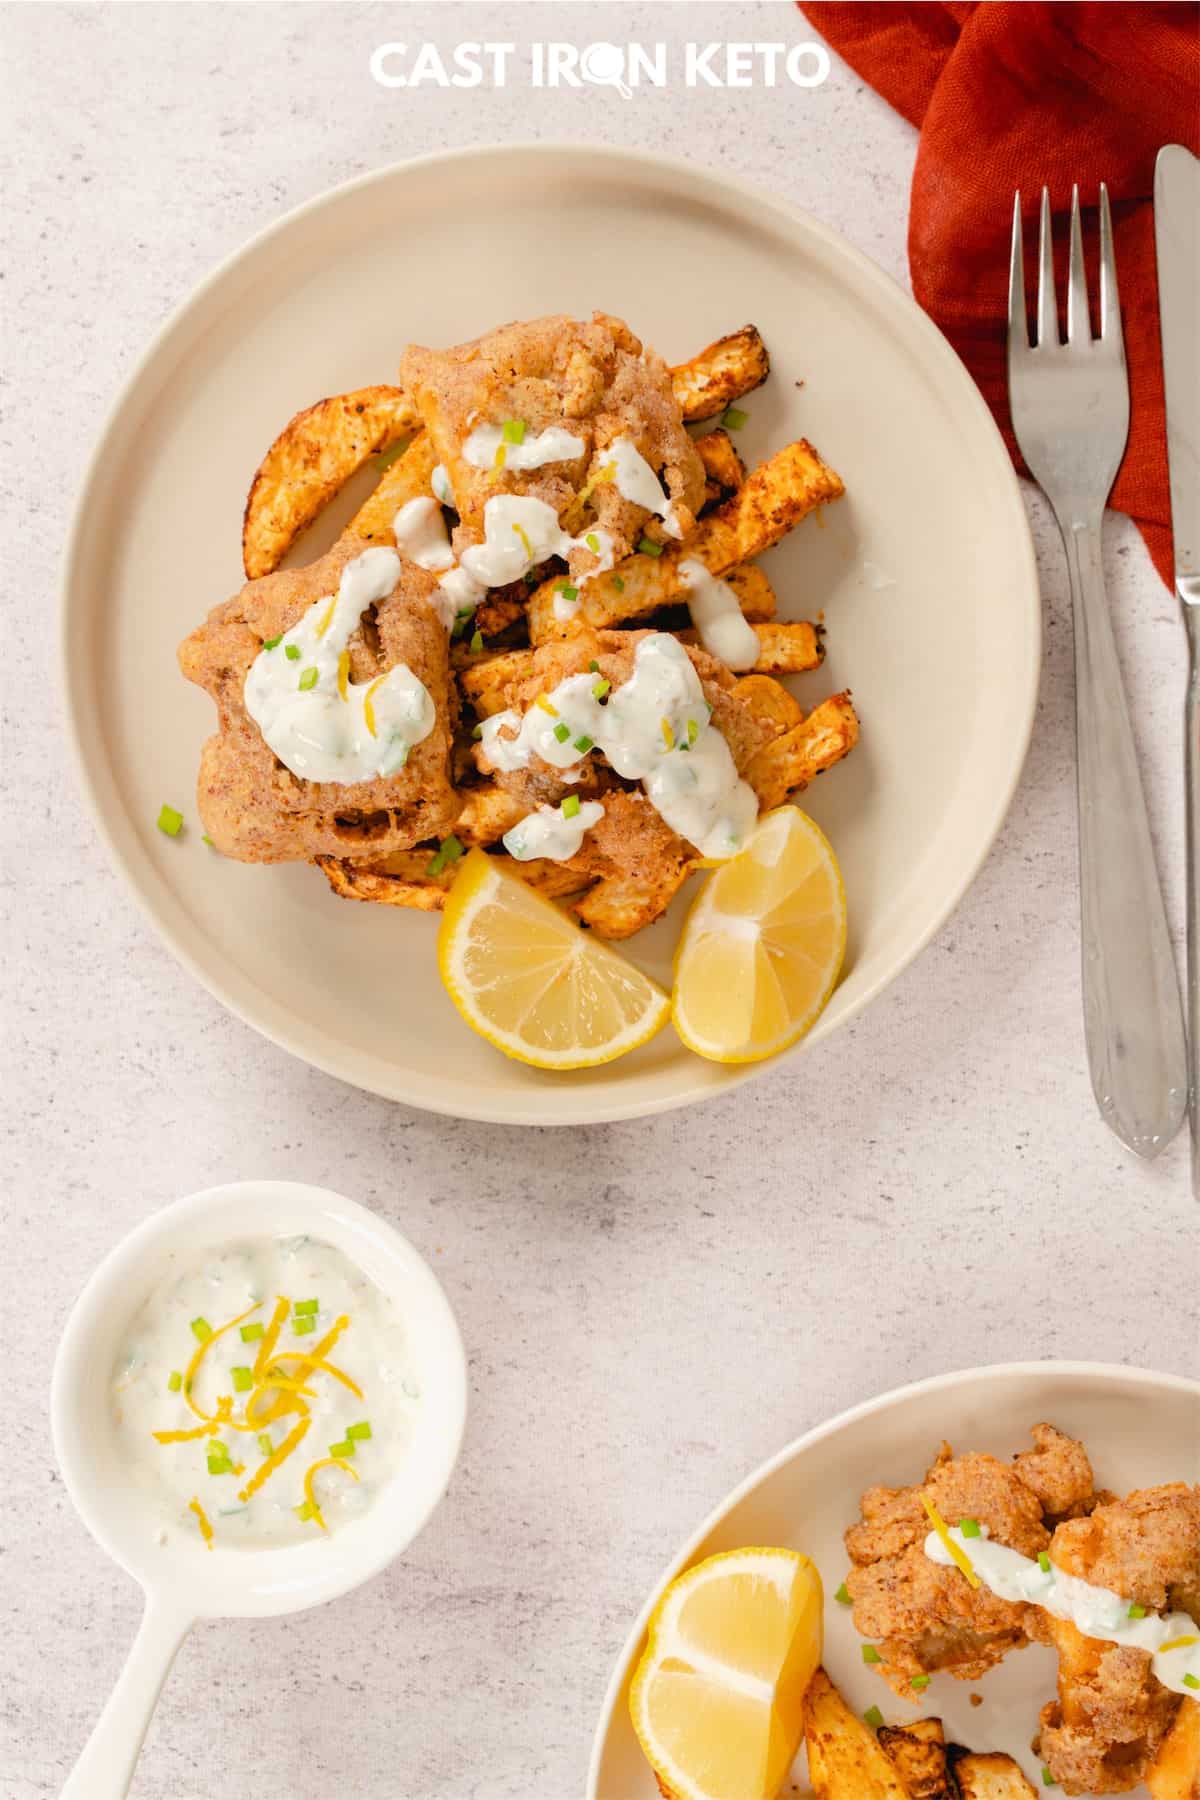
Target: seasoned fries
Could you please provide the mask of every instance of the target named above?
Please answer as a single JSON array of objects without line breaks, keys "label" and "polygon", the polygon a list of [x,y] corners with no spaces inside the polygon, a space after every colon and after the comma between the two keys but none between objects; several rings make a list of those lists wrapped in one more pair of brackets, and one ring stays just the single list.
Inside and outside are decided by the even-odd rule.
[{"label": "seasoned fries", "polygon": [[1036,1792],[1013,1759],[1003,1753],[964,1753],[951,1746],[950,1759],[961,1800],[1033,1800]]},{"label": "seasoned fries", "polygon": [[868,1725],[852,1712],[824,1670],[819,1668],[808,1687],[805,1705],[805,1737],[810,1777],[818,1800],[912,1800],[902,1778]]},{"label": "seasoned fries", "polygon": [[1200,1800],[1200,1701],[1185,1699],[1177,1714],[1171,1730],[1161,1746],[1156,1760],[1146,1774],[1146,1783],[1153,1800]]},{"label": "seasoned fries", "polygon": [[715,341],[688,362],[671,369],[673,388],[685,420],[698,421],[712,417],[762,384],[769,376],[770,364],[767,349],[756,327],[749,325]]}]

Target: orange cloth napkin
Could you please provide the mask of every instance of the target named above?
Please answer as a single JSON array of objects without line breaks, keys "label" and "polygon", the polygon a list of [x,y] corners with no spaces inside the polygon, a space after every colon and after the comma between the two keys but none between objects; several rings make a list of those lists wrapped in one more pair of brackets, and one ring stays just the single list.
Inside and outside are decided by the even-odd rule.
[{"label": "orange cloth napkin", "polygon": [[801,9],[836,52],[921,131],[911,193],[908,247],[913,293],[962,356],[994,413],[1018,468],[1024,473],[1009,421],[1005,366],[1007,287],[1013,189],[1021,188],[1025,221],[1027,292],[1032,277],[1040,188],[1048,186],[1056,218],[1056,275],[1061,312],[1066,290],[1066,214],[1074,181],[1080,186],[1089,274],[1096,268],[1095,211],[1099,181],[1107,182],[1113,209],[1117,265],[1131,392],[1130,439],[1110,503],[1136,520],[1163,579],[1173,586],[1171,540],[1152,201],[1154,165],[1159,148],[1173,141],[1200,150],[1200,7],[1189,3],[1053,3],[915,4],[910,0],[873,4],[809,4]]}]

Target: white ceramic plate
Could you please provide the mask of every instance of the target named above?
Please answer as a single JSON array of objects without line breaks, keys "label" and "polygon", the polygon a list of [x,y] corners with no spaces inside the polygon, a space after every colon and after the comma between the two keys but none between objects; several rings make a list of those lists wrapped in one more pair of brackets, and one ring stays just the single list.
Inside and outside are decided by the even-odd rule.
[{"label": "white ceramic plate", "polygon": [[[1085,1442],[1100,1485],[1120,1491],[1177,1479],[1200,1480],[1200,1383],[1112,1365],[1036,1363],[999,1366],[947,1375],[886,1394],[811,1431],[749,1477],[706,1521],[672,1561],[634,1626],[615,1666],[593,1746],[587,1800],[656,1800],[657,1789],[628,1722],[627,1687],[644,1645],[645,1624],[663,1586],[683,1568],[709,1554],[748,1545],[790,1546],[809,1554],[821,1570],[827,1596],[825,1665],[851,1704],[861,1712],[876,1703],[890,1722],[903,1724],[925,1713],[943,1717],[949,1739],[980,1749],[1004,1750],[1019,1759],[1040,1791],[1039,1766],[1029,1750],[1041,1705],[1054,1694],[1055,1657],[1040,1646],[1026,1649],[974,1684],[934,1677],[919,1708],[902,1703],[864,1663],[848,1611],[831,1599],[847,1568],[841,1533],[858,1517],[858,1495],[871,1484],[900,1485],[919,1480],[945,1437],[958,1450],[983,1449],[1004,1458],[1027,1446],[1029,1425],[1046,1419]],[[801,1753],[796,1772],[797,1793],[810,1793]],[[983,1705],[971,1707],[969,1693],[982,1694]]]},{"label": "white ceramic plate", "polygon": [[[177,674],[175,646],[211,607],[241,586],[239,531],[248,479],[288,416],[315,398],[393,376],[404,342],[455,343],[512,317],[608,308],[675,361],[752,317],[770,345],[774,375],[750,401],[740,445],[752,461],[804,434],[846,478],[849,496],[771,553],[767,567],[791,616],[827,615],[829,661],[798,687],[806,703],[851,685],[864,724],[860,748],[805,801],[830,835],[846,874],[851,935],[845,976],[810,1042],[858,1012],[906,966],[944,921],[977,871],[1006,812],[1022,764],[1034,712],[1041,647],[1036,572],[1022,504],[1002,442],[973,384],[941,335],[889,279],[836,235],[780,202],[682,163],[587,147],[545,145],[456,153],[393,167],[328,194],[290,215],[218,270],[171,320],[134,374],[100,440],[81,496],[64,576],[65,689],[83,788],[117,866],[173,952],[232,1010],[292,1052],[354,1084],[427,1108],[465,1117],[542,1124],[625,1118],[704,1098],[751,1074],[708,1065],[682,1049],[669,1028],[640,1052],[601,1070],[551,1076],[504,1059],[463,1027],[440,986],[434,959],[436,918],[338,901],[309,867],[249,868],[220,860],[203,846],[193,794],[200,745],[214,726],[211,701]],[[681,907],[630,947],[639,963],[666,978]],[[164,800],[185,812],[186,833],[170,841],[154,825]]]}]

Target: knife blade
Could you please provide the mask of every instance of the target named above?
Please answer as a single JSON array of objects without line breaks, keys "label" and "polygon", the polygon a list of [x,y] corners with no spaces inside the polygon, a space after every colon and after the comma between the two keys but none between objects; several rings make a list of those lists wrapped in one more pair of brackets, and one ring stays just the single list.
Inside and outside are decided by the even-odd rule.
[{"label": "knife blade", "polygon": [[1169,472],[1177,591],[1185,605],[1200,605],[1200,161],[1183,146],[1169,145],[1158,153],[1155,175],[1154,210],[1167,427]]}]

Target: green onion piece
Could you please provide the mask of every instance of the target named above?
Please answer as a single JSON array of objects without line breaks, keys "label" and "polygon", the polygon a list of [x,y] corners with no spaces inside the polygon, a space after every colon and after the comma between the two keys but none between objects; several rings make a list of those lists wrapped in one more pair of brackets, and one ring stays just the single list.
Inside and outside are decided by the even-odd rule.
[{"label": "green onion piece", "polygon": [[1184,1685],[1192,1689],[1200,1689],[1200,1678],[1186,1672],[1182,1678]]},{"label": "green onion piece", "polygon": [[661,556],[663,547],[644,536],[639,541],[637,545],[638,552],[657,558]]},{"label": "green onion piece", "polygon": [[210,1453],[207,1458],[207,1469],[210,1475],[218,1476],[232,1473],[232,1463],[228,1455],[220,1456]]},{"label": "green onion piece", "polygon": [[198,1341],[204,1343],[212,1334],[212,1328],[208,1321],[201,1315],[191,1321],[191,1330]]},{"label": "green onion piece", "polygon": [[318,680],[318,669],[314,666],[310,666],[303,671],[299,679],[298,686],[301,691],[308,691],[315,687]]},{"label": "green onion piece", "polygon": [[173,1393],[179,1392],[182,1388],[183,1380],[181,1371],[172,1371],[169,1376],[168,1383],[168,1390]]},{"label": "green onion piece", "polygon": [[965,1518],[959,1521],[959,1530],[964,1539],[973,1539],[981,1536],[981,1528],[979,1522],[972,1518]]},{"label": "green onion piece", "polygon": [[599,668],[599,662],[595,659],[591,659],[588,664],[588,668],[589,672],[598,672]]},{"label": "green onion piece", "polygon": [[263,641],[261,650],[270,651],[277,647],[282,640],[282,633]]},{"label": "green onion piece", "polygon": [[299,646],[295,644],[288,644],[285,648],[285,655],[288,660],[299,660],[301,652]]},{"label": "green onion piece", "polygon": [[563,817],[568,819],[576,817],[582,808],[578,794],[572,794],[565,797],[561,803],[561,810]]},{"label": "green onion piece", "polygon": [[884,1724],[883,1714],[877,1706],[873,1705],[863,1715],[864,1721],[875,1730]]},{"label": "green onion piece", "polygon": [[329,1445],[329,1452],[331,1456],[339,1458],[352,1458],[355,1454],[355,1446],[353,1442],[348,1440]]},{"label": "green onion piece", "polygon": [[159,830],[171,837],[177,837],[183,825],[183,815],[177,810],[164,802],[161,808],[156,822]]},{"label": "green onion piece", "polygon": [[502,441],[509,444],[523,444],[526,428],[525,421],[518,419],[511,419],[504,422],[502,426]]},{"label": "green onion piece", "polygon": [[346,1437],[351,1440],[365,1441],[372,1438],[372,1429],[369,1421],[362,1421],[347,1427]]},{"label": "green onion piece", "polygon": [[928,1675],[918,1675],[910,1679],[910,1687],[917,1691],[923,1691],[928,1687],[930,1678]]},{"label": "green onion piece", "polygon": [[699,733],[699,728],[698,723],[694,720],[689,720],[687,724],[687,742],[689,746],[694,745],[697,740]]},{"label": "green onion piece", "polygon": [[622,577],[615,575],[612,578],[612,584],[615,590],[619,593],[623,593],[625,589],[625,582]]},{"label": "green onion piece", "polygon": [[560,721],[553,729],[553,735],[558,742],[565,743],[570,736],[570,731],[568,726]]},{"label": "green onion piece", "polygon": [[1146,1618],[1146,1608],[1136,1603],[1129,1605],[1128,1616],[1131,1620],[1140,1620]]},{"label": "green onion piece", "polygon": [[847,1606],[852,1604],[851,1597],[844,1581],[836,1591],[834,1598],[840,1604]]},{"label": "green onion piece", "polygon": [[1043,1551],[1038,1554],[1038,1564],[1043,1573],[1047,1574],[1051,1573],[1052,1567],[1051,1561],[1047,1552]]},{"label": "green onion piece", "polygon": [[313,1517],[313,1510],[309,1502],[306,1499],[304,1502],[296,1506],[294,1510],[297,1516],[302,1522],[306,1522]]},{"label": "green onion piece", "polygon": [[472,738],[478,741],[482,739],[483,735],[483,727],[482,723],[477,723],[472,730]]},{"label": "green onion piece", "polygon": [[271,1456],[274,1447],[269,1433],[262,1432],[257,1435],[257,1443],[264,1457]]},{"label": "green onion piece", "polygon": [[320,1306],[318,1298],[307,1298],[295,1303],[293,1310],[295,1314],[300,1316],[319,1314]]},{"label": "green onion piece", "polygon": [[240,1326],[240,1336],[242,1341],[248,1343],[256,1341],[264,1335],[264,1324],[260,1321]]},{"label": "green onion piece", "polygon": [[464,853],[464,847],[458,838],[452,834],[440,842],[439,848],[429,864],[428,871],[430,875],[439,875],[447,865],[457,861]]},{"label": "green onion piece", "polygon": [[467,623],[472,615],[468,612],[460,612],[456,616],[451,633],[452,639],[458,640],[464,635]]},{"label": "green onion piece", "polygon": [[598,700],[604,700],[611,690],[611,683],[606,679],[602,679],[593,685],[592,692],[593,696]]},{"label": "green onion piece", "polygon": [[713,715],[715,709],[713,703],[706,700],[705,703],[707,710],[710,720]]},{"label": "green onion piece", "polygon": [[584,541],[587,548],[597,555],[601,555],[601,545],[598,536],[593,532],[586,534]]},{"label": "green onion piece", "polygon": [[476,629],[471,638],[469,647],[472,654],[481,654],[484,648],[484,643],[481,630]]},{"label": "green onion piece", "polygon": [[1056,1786],[1057,1783],[1048,1767],[1043,1766],[1041,1773],[1043,1786],[1048,1787]]},{"label": "green onion piece", "polygon": [[721,416],[720,423],[728,429],[739,430],[746,424],[749,417],[748,413],[734,406],[728,406]]},{"label": "green onion piece", "polygon": [[247,1392],[254,1384],[253,1372],[249,1366],[234,1366],[231,1370],[231,1377],[235,1391],[240,1392]]},{"label": "green onion piece", "polygon": [[215,848],[214,842],[208,834],[203,834],[202,840],[205,845],[211,848]]},{"label": "green onion piece", "polygon": [[556,592],[561,595],[564,600],[570,603],[576,601],[578,597],[578,590],[574,585],[569,582],[562,582],[556,587]]},{"label": "green onion piece", "polygon": [[873,1665],[878,1663],[882,1660],[878,1649],[872,1644],[862,1644],[861,1649],[862,1659],[865,1664]]},{"label": "green onion piece", "polygon": [[315,1316],[305,1315],[293,1319],[292,1324],[293,1332],[297,1335],[305,1335],[314,1331],[316,1322]]},{"label": "green onion piece", "polygon": [[594,740],[585,734],[574,740],[574,748],[578,750],[581,754],[587,754],[594,746]]}]

